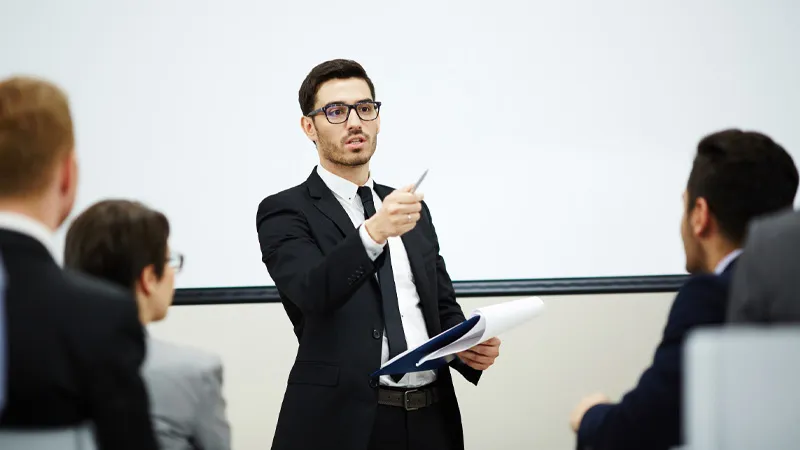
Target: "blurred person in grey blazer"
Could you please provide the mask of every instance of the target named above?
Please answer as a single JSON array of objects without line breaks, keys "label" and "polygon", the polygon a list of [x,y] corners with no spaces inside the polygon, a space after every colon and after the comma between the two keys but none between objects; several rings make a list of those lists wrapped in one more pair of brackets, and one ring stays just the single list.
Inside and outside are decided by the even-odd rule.
[{"label": "blurred person in grey blazer", "polygon": [[750,225],[743,254],[733,276],[732,289],[728,306],[728,323],[800,323],[800,211],[785,211],[754,220]]},{"label": "blurred person in grey blazer", "polygon": [[[134,292],[139,306],[140,320],[144,325],[164,319],[173,300],[175,275],[183,266],[183,256],[170,251],[168,242],[170,230],[169,221],[163,214],[137,202],[122,200],[106,200],[94,204],[79,215],[70,226],[66,236],[65,253],[65,266],[116,283]],[[201,350],[169,343],[147,336],[147,356],[142,370],[151,400],[151,414],[158,439],[162,450],[221,450],[230,448],[230,428],[226,415],[226,403],[222,394],[222,363],[218,356]]]}]

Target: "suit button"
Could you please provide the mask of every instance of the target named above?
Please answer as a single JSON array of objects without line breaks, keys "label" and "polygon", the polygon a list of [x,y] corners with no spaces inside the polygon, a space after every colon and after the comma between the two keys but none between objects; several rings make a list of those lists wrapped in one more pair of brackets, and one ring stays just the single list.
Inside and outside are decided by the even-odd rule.
[{"label": "suit button", "polygon": [[378,387],[378,383],[377,379],[372,378],[371,380],[370,378],[369,384],[371,388],[376,388]]},{"label": "suit button", "polygon": [[373,338],[375,339],[379,339],[383,336],[382,335],[377,329],[373,329],[372,334]]}]

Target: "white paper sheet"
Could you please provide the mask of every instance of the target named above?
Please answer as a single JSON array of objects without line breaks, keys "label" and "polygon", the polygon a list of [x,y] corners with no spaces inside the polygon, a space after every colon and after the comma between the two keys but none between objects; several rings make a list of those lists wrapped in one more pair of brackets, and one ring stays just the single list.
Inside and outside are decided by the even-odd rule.
[{"label": "white paper sheet", "polygon": [[472,316],[479,316],[479,321],[471,330],[455,342],[427,355],[418,362],[418,366],[427,361],[461,352],[506,332],[530,320],[542,312],[544,308],[544,302],[538,297],[530,297],[517,300],[496,304],[474,310]]}]

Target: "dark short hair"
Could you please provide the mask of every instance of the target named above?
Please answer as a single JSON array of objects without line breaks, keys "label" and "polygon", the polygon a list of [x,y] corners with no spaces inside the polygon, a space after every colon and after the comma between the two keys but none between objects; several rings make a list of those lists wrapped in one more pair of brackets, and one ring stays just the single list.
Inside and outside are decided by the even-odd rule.
[{"label": "dark short hair", "polygon": [[743,244],[749,222],[759,216],[793,207],[794,200],[798,189],[798,171],[792,158],[783,147],[762,133],[735,129],[727,129],[706,136],[699,142],[687,186],[690,211],[699,197],[704,198],[718,223],[722,234],[737,245]]},{"label": "dark short hair", "polygon": [[299,103],[303,115],[310,113],[314,108],[317,93],[320,86],[329,80],[336,79],[359,78],[364,80],[369,87],[373,101],[375,98],[375,89],[371,80],[364,69],[358,62],[344,59],[336,59],[321,63],[311,70],[302,83],[299,92]]},{"label": "dark short hair", "polygon": [[65,246],[65,266],[107,280],[132,290],[145,267],[153,264],[156,275],[160,278],[164,274],[170,229],[168,220],[165,215],[138,202],[125,200],[106,200],[94,204],[77,216],[68,229]]},{"label": "dark short hair", "polygon": [[51,172],[60,159],[73,150],[74,141],[72,120],[68,98],[61,88],[47,80],[30,77],[19,76],[0,81],[0,196],[13,197],[40,193],[51,181]]}]

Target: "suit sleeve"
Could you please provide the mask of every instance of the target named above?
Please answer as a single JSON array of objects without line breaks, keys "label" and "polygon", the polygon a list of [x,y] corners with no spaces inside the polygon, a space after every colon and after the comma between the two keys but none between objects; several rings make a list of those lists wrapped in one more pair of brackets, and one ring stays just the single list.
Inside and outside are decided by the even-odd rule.
[{"label": "suit sleeve", "polygon": [[278,289],[306,315],[324,315],[336,310],[345,304],[356,290],[376,272],[376,263],[370,259],[358,233],[350,233],[330,254],[324,255],[314,239],[304,214],[299,208],[292,206],[288,200],[274,196],[266,199],[260,204],[257,215],[257,230],[262,253],[262,259]]},{"label": "suit sleeve", "polygon": [[[438,304],[439,315],[442,329],[448,329],[466,320],[461,307],[457,302],[455,291],[450,277],[447,271],[444,259],[441,255],[438,239],[430,212],[426,203],[422,202],[424,211],[428,218],[431,232],[431,237],[435,247],[436,255],[436,261]],[[468,381],[476,385],[481,377],[482,371],[471,368],[465,363],[457,357],[451,361],[449,365],[458,371]]]},{"label": "suit sleeve", "polygon": [[690,280],[679,292],[673,304],[663,336],[650,366],[643,373],[634,389],[625,394],[618,404],[598,405],[589,409],[582,419],[578,432],[578,449],[590,449],[594,450],[613,449],[669,448],[678,445],[680,429],[680,409],[683,343],[689,331],[701,325],[720,324],[724,319],[724,302],[727,291],[720,281],[709,275]]},{"label": "suit sleeve", "polygon": [[217,360],[212,370],[206,373],[201,379],[200,396],[195,423],[194,440],[200,450],[229,450],[231,446],[230,426],[226,414],[226,403],[222,394],[223,372],[221,361]]},{"label": "suit sleeve", "polygon": [[158,448],[150,416],[149,398],[140,371],[146,352],[143,328],[139,321],[136,303],[130,298],[114,298],[107,301],[109,305],[114,304],[116,317],[112,317],[110,321],[112,328],[108,342],[104,345],[105,353],[96,371],[92,385],[92,415],[99,449],[130,450],[153,450]]}]

